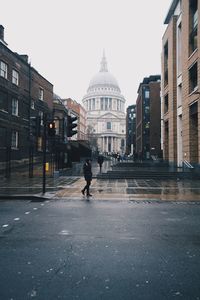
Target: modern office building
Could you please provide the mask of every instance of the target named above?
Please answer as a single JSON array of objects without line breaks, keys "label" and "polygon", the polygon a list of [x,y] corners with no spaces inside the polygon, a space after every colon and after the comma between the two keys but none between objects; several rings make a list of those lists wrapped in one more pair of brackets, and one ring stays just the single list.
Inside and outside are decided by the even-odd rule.
[{"label": "modern office building", "polygon": [[138,158],[143,160],[160,157],[161,155],[161,145],[160,141],[161,135],[161,112],[160,89],[160,85],[161,75],[152,75],[148,77],[145,77],[139,86],[138,91],[138,97],[136,103],[136,154]]},{"label": "modern office building", "polygon": [[131,105],[127,107],[126,118],[126,153],[127,155],[131,155],[135,154],[136,148],[136,105]]},{"label": "modern office building", "polygon": [[199,120],[200,112],[200,64],[199,59],[200,37],[200,25],[199,21],[200,12],[199,8],[200,0],[173,0],[164,22],[167,26],[166,30],[163,36],[162,45],[162,113],[162,131],[163,151],[164,159],[173,165],[181,167],[185,164],[189,163],[194,166],[198,166],[200,162],[200,124]]}]

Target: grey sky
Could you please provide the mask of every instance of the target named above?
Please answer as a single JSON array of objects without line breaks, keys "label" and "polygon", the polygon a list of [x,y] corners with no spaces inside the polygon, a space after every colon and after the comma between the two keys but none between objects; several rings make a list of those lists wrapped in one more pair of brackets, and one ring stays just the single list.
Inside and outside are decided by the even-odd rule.
[{"label": "grey sky", "polygon": [[161,48],[162,36],[165,30],[163,22],[172,0],[146,0],[142,1],[132,0],[59,0],[55,1],[49,0],[20,0],[16,1],[10,0],[1,0],[0,23],[5,27],[5,39],[10,49],[21,54],[28,54],[32,65],[46,78],[53,84],[55,93],[64,98],[70,97],[80,103],[87,90],[89,82],[93,75],[99,71],[100,63],[104,48],[108,64],[108,70],[116,77],[122,92],[126,99],[126,106],[136,103],[137,89],[143,77],[153,74],[160,74]]}]

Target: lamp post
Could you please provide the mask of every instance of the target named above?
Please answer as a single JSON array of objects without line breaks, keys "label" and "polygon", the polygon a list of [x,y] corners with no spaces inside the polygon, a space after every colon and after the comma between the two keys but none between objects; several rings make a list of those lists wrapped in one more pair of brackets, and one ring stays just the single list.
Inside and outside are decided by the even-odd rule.
[{"label": "lamp post", "polygon": [[45,194],[46,190],[46,139],[47,137],[46,130],[47,116],[45,112],[43,117],[44,131],[43,146],[43,194]]}]

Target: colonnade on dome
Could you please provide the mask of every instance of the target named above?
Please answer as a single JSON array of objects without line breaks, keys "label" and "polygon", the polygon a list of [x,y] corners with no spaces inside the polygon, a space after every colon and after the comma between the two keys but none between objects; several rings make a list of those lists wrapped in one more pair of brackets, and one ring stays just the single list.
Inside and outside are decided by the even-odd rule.
[{"label": "colonnade on dome", "polygon": [[121,99],[113,98],[112,98],[108,96],[108,97],[93,98],[85,99],[84,104],[87,111],[95,110],[108,111],[119,111],[124,112],[125,108],[125,103]]}]

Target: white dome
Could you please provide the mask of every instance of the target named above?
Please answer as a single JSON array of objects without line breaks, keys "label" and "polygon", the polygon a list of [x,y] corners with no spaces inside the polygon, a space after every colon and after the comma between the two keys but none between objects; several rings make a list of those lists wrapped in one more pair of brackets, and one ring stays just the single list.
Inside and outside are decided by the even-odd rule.
[{"label": "white dome", "polygon": [[111,88],[117,91],[117,92],[121,92],[117,81],[113,75],[109,72],[107,68],[107,64],[105,56],[105,54],[103,54],[103,58],[102,58],[100,71],[95,75],[94,75],[89,84],[88,91],[89,92],[91,91],[95,88]]},{"label": "white dome", "polygon": [[94,75],[90,82],[89,86],[88,90],[89,89],[100,86],[109,87],[113,87],[119,89],[119,87],[117,81],[113,75],[109,72],[103,72],[101,71]]}]

